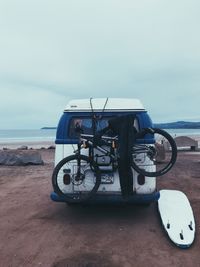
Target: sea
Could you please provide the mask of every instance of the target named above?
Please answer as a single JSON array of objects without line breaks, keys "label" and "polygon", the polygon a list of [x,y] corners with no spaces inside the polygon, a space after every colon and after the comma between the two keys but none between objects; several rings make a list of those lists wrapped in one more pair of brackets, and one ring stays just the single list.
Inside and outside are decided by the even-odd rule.
[{"label": "sea", "polygon": [[54,142],[56,138],[56,129],[32,129],[34,130],[26,129],[16,129],[18,130],[13,129],[11,130],[0,130],[0,143],[8,143],[27,142],[40,142],[47,141]]},{"label": "sea", "polygon": [[[54,142],[56,138],[56,129],[32,129],[34,130],[26,129],[18,130],[11,129],[13,130],[0,130],[0,143],[10,143],[25,142],[23,141],[30,142],[38,142],[47,141]],[[165,130],[173,136],[171,137],[182,136],[200,136],[200,129],[167,129]]]},{"label": "sea", "polygon": [[162,129],[168,132],[172,137],[181,136],[200,136],[200,129]]}]

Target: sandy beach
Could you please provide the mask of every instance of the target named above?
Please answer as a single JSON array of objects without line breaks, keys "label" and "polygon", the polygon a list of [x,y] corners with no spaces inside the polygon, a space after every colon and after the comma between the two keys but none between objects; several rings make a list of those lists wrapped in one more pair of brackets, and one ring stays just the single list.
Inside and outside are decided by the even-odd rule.
[{"label": "sandy beach", "polygon": [[[200,266],[200,256],[199,252],[200,242],[199,234],[200,230],[200,157],[199,153],[179,152],[177,162],[172,170],[164,176],[157,179],[157,189],[174,189],[183,191],[188,197],[194,211],[196,223],[196,239],[191,248],[183,250],[172,244],[162,228],[157,208],[157,203],[153,203],[149,207],[137,206],[68,206],[63,203],[55,203],[50,200],[49,195],[52,189],[51,182],[51,177],[54,166],[54,150],[48,149],[39,149],[45,165],[18,167],[0,166],[0,234],[1,238],[0,247],[0,267],[26,267],[33,266],[56,267],[134,267],[168,266],[183,267]],[[53,143],[37,143],[35,148],[49,146]],[[14,144],[10,144],[10,148],[15,148]],[[22,144],[30,146],[34,144]]]}]

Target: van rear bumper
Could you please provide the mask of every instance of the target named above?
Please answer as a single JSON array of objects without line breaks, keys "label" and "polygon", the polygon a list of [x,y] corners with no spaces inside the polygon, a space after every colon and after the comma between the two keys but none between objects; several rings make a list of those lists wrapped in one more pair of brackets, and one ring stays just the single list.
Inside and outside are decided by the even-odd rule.
[{"label": "van rear bumper", "polygon": [[[112,203],[110,204],[119,203],[123,203],[148,204],[152,202],[156,201],[159,199],[160,195],[159,191],[155,191],[154,193],[148,194],[134,194],[125,199],[123,198],[121,194],[102,194],[98,193],[96,194],[91,198],[86,201],[84,201],[84,203],[97,204]],[[68,203],[68,202],[54,192],[53,191],[50,195],[51,200],[52,200],[56,202],[63,202]]]}]

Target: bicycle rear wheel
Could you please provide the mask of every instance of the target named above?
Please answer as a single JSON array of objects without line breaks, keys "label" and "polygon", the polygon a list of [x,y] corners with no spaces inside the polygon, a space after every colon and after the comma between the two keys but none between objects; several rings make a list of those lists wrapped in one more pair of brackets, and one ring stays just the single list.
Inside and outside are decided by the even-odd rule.
[{"label": "bicycle rear wheel", "polygon": [[[152,177],[162,176],[166,173],[172,168],[176,161],[177,155],[177,149],[176,144],[173,138],[165,131],[161,129],[155,128],[154,127],[152,136],[153,142],[152,144],[145,144],[145,138],[144,143],[138,144],[133,145],[133,158],[132,167],[139,173],[145,176]],[[150,130],[146,129],[146,133],[143,135],[150,134]]]},{"label": "bicycle rear wheel", "polygon": [[72,155],[65,158],[58,163],[53,172],[52,179],[52,184],[55,192],[63,199],[67,202],[73,203],[77,203],[85,201],[94,195],[98,189],[99,185],[100,185],[101,179],[100,171],[97,165],[89,160],[89,157],[82,155]]}]

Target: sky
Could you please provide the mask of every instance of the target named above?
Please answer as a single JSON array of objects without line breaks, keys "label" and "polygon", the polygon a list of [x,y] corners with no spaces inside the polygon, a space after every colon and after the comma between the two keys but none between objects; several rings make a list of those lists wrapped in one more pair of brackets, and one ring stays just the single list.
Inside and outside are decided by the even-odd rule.
[{"label": "sky", "polygon": [[61,115],[68,101],[75,98],[108,97],[139,98],[149,113],[154,122],[170,122],[179,120],[200,121],[200,33],[199,29],[200,21],[199,11],[200,5],[200,0],[75,0],[0,0],[0,129],[36,129],[45,126],[56,126]]}]

